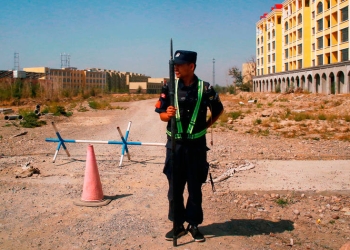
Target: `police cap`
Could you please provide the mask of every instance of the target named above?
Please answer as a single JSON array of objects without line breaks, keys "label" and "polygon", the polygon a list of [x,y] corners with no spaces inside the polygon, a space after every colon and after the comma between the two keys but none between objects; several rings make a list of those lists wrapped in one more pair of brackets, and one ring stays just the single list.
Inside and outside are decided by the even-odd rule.
[{"label": "police cap", "polygon": [[183,50],[178,50],[175,52],[174,59],[174,63],[177,64],[193,63],[196,64],[197,54],[196,52]]}]

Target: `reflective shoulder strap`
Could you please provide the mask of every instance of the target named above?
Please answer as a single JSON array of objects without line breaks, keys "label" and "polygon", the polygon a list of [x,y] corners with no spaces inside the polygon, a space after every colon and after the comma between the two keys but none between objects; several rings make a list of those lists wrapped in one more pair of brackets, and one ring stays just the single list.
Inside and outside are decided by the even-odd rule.
[{"label": "reflective shoulder strap", "polygon": [[190,123],[187,130],[187,134],[192,134],[193,129],[198,115],[198,113],[201,103],[203,92],[203,81],[199,79],[198,80],[198,97],[194,112],[193,112]]},{"label": "reflective shoulder strap", "polygon": [[177,129],[177,133],[179,134],[183,133],[182,124],[181,124],[179,108],[178,101],[178,79],[176,79],[175,84],[175,99],[174,103],[175,101],[176,114],[175,118],[176,118]]}]

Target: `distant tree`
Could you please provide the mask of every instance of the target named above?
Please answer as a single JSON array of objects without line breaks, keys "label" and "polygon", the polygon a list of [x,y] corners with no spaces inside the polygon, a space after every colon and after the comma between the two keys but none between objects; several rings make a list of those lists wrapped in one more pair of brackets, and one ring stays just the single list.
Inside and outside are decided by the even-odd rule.
[{"label": "distant tree", "polygon": [[230,69],[229,70],[228,75],[230,75],[233,79],[233,87],[239,86],[243,84],[243,78],[242,73],[239,69],[239,68],[235,66]]}]

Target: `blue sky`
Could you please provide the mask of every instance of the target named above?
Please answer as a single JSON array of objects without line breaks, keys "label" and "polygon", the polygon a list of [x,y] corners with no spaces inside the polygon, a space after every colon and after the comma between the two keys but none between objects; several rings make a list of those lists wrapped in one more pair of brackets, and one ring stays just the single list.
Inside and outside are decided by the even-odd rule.
[{"label": "blue sky", "polygon": [[215,83],[224,86],[231,84],[232,79],[227,73],[229,68],[236,66],[240,68],[243,63],[255,55],[255,25],[262,13],[270,11],[270,7],[279,2],[272,1],[232,0],[217,0],[167,1],[150,0],[146,1],[128,0],[88,0],[84,1],[66,0],[53,1],[33,0],[16,0],[8,1],[0,0],[1,5],[0,14],[0,70],[14,69],[14,52],[19,52],[20,68],[46,66],[52,68],[61,68],[61,53],[70,54],[70,65],[79,69],[83,69],[92,67],[140,73],[153,77],[169,77],[170,42],[173,38],[174,51],[180,49],[197,51],[198,55],[196,74],[203,80],[213,83],[213,58],[215,58]]}]

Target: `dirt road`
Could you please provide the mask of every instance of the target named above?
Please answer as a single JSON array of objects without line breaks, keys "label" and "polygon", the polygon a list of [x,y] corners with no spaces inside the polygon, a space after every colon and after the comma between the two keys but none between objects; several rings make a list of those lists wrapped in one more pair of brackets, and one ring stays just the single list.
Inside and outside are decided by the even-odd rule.
[{"label": "dirt road", "polygon": [[[2,249],[173,249],[172,242],[164,241],[164,234],[173,226],[167,219],[167,182],[162,172],[165,150],[162,146],[130,146],[131,160],[124,159],[123,168],[118,168],[121,146],[95,144],[94,147],[104,193],[113,200],[109,205],[97,208],[74,206],[73,201],[79,200],[82,192],[87,144],[68,144],[72,157],[68,158],[61,149],[55,164],[51,161],[57,145],[45,142],[46,137],[56,137],[50,125],[33,129],[24,129],[13,126],[7,127],[2,120],[0,126],[1,141],[0,162],[0,244]],[[213,176],[218,177],[228,170],[241,165],[246,159],[254,168],[236,173],[231,177],[215,184],[216,192],[212,192],[209,183],[203,186],[205,219],[201,228],[207,239],[205,243],[195,243],[189,235],[180,238],[178,249],[285,249],[288,245],[294,249],[337,249],[350,239],[349,164],[348,160],[316,161],[272,161],[267,159],[244,157],[238,145],[246,145],[246,151],[261,143],[268,149],[270,145],[282,148],[288,143],[299,144],[297,151],[313,157],[310,148],[316,146],[289,140],[281,141],[217,130],[214,134],[214,145],[209,153]],[[120,140],[116,127],[125,132],[128,122],[132,120],[129,141],[153,142],[165,143],[165,125],[153,110],[155,99],[135,102],[112,104],[128,108],[102,111],[75,112],[71,118],[54,117],[46,118],[48,122],[55,121],[62,136],[69,139],[109,140]],[[40,175],[24,178],[14,178],[26,163],[40,170]],[[25,130],[29,132],[25,136],[11,137]],[[349,144],[339,144],[342,150],[348,150]]]}]

